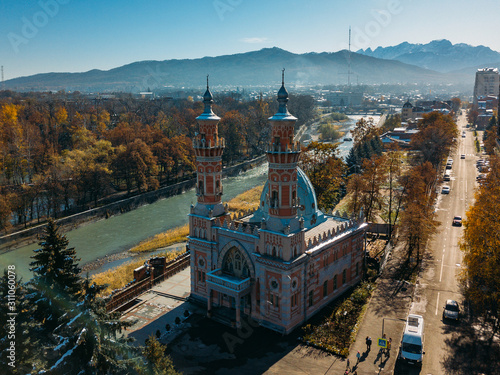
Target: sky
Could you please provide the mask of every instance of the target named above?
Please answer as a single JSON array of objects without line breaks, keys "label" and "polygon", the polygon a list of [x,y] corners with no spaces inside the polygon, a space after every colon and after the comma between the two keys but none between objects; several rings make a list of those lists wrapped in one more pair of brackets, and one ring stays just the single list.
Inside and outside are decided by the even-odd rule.
[{"label": "sky", "polygon": [[39,73],[56,72],[82,72],[94,69],[107,70],[137,61],[150,60],[188,59],[248,52],[269,47],[278,47],[295,53],[316,52],[334,52],[348,48],[349,26],[352,30],[352,50],[396,45],[402,42],[425,43],[438,39],[447,39],[453,42],[487,46],[500,52],[500,0],[348,0],[103,0],[0,0],[0,63],[4,68],[5,80]]}]

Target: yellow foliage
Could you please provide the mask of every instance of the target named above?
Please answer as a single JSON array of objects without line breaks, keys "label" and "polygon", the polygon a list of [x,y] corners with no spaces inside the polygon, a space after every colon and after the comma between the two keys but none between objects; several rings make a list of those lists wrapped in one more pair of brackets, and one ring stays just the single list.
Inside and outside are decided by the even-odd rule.
[{"label": "yellow foliage", "polygon": [[495,317],[499,316],[498,306],[500,302],[499,284],[500,280],[500,224],[498,220],[498,212],[500,212],[500,160],[496,157],[491,157],[492,168],[484,183],[477,193],[474,205],[468,210],[463,224],[464,228],[463,236],[460,243],[460,248],[464,253],[461,279],[465,288],[465,295],[470,302],[477,314],[489,313]]}]

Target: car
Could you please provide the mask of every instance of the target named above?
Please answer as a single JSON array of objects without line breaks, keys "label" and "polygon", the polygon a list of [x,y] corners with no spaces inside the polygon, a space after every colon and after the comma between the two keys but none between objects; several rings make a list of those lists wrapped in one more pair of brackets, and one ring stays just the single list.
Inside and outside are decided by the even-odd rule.
[{"label": "car", "polygon": [[461,158],[460,156],[461,159],[465,159],[465,154],[461,154]]},{"label": "car", "polygon": [[448,319],[456,320],[457,321],[459,320],[460,312],[459,304],[454,300],[448,299],[450,300],[447,300],[443,310],[443,320]]},{"label": "car", "polygon": [[450,187],[448,186],[443,186],[442,189],[441,193],[444,194],[449,194],[450,192]]},{"label": "car", "polygon": [[448,163],[446,166],[447,171],[448,170],[452,169],[452,164]]},{"label": "car", "polygon": [[450,181],[451,179],[450,175],[447,171],[447,174],[446,172],[443,178],[444,181]]},{"label": "car", "polygon": [[455,226],[462,226],[462,217],[460,216],[456,216],[453,218],[452,225]]}]

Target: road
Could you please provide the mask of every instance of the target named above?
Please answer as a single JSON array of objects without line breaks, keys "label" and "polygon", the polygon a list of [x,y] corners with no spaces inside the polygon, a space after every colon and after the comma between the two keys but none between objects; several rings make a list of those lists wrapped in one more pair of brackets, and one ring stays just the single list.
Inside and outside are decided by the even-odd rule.
[{"label": "road", "polygon": [[[479,158],[475,150],[473,131],[465,128],[467,122],[464,116],[460,116],[457,123],[460,133],[458,146],[451,156],[454,160],[450,181],[442,184],[450,186],[450,193],[446,195],[442,194],[440,188],[436,208],[437,220],[442,224],[438,227],[438,232],[429,243],[427,256],[423,263],[423,268],[416,288],[414,301],[410,308],[410,313],[423,315],[425,324],[424,339],[424,348],[425,352],[422,369],[409,368],[395,373],[414,374],[443,374],[447,372],[443,365],[443,359],[448,357],[451,352],[446,342],[450,339],[458,323],[443,321],[442,316],[444,304],[447,299],[457,300],[461,304],[462,298],[458,281],[462,256],[458,243],[462,234],[463,227],[452,226],[453,217],[457,215],[465,218],[465,213],[473,201],[477,175],[476,162]],[[461,154],[465,154],[465,159],[461,159]],[[466,137],[461,136],[465,129]]]}]

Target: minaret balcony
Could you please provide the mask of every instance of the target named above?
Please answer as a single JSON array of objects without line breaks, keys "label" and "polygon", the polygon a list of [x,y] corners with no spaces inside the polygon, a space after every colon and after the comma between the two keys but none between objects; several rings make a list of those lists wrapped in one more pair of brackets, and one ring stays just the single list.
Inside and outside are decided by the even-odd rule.
[{"label": "minaret balcony", "polygon": [[218,138],[218,139],[214,141],[210,140],[206,141],[205,139],[194,138],[196,139],[193,139],[193,148],[198,149],[210,149],[225,148],[225,139],[223,138]]},{"label": "minaret balcony", "polygon": [[266,146],[266,150],[264,150],[268,153],[300,153],[301,151],[301,147],[299,142],[289,145],[283,146],[280,144],[276,144],[270,143]]}]

